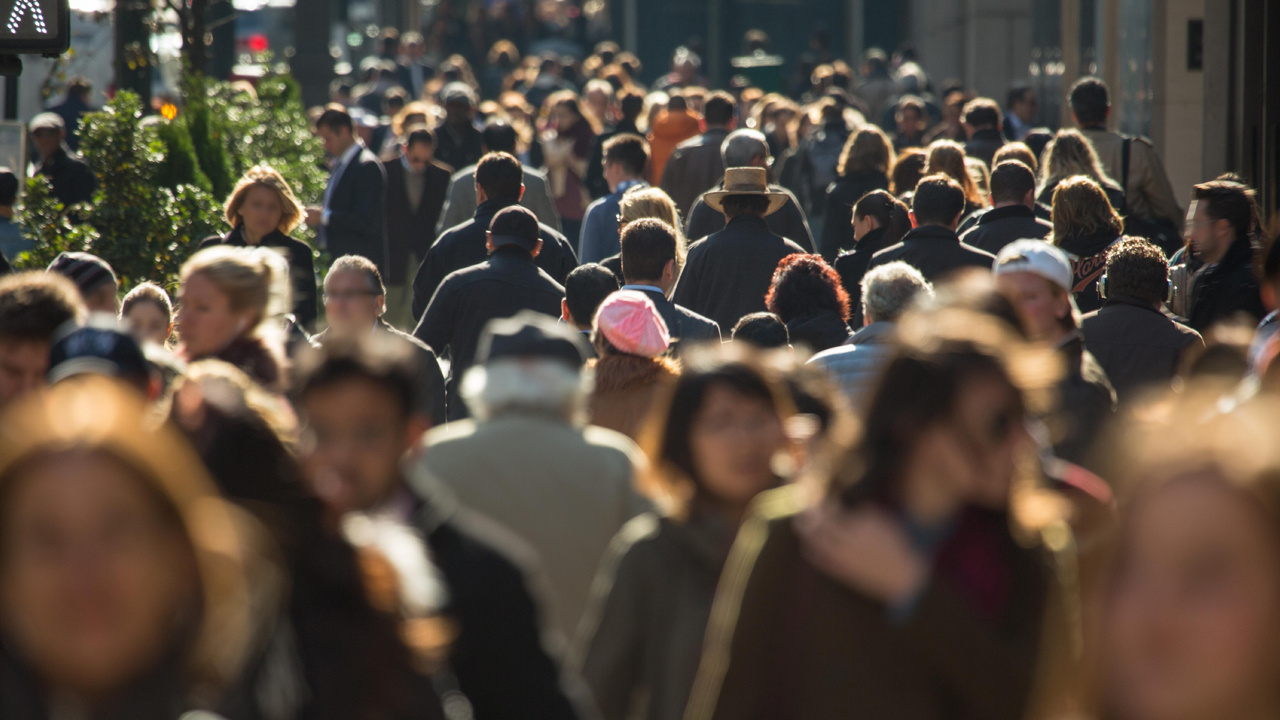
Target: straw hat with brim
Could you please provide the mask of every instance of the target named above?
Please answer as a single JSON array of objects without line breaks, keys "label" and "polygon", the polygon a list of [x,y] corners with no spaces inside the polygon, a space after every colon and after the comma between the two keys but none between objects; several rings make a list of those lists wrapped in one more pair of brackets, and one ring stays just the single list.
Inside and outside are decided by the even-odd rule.
[{"label": "straw hat with brim", "polygon": [[743,195],[754,195],[768,198],[770,204],[764,214],[769,215],[777,211],[786,203],[788,197],[785,193],[769,190],[766,169],[752,167],[726,168],[722,188],[706,192],[704,196],[705,203],[717,212],[723,212],[723,201],[725,197]]}]

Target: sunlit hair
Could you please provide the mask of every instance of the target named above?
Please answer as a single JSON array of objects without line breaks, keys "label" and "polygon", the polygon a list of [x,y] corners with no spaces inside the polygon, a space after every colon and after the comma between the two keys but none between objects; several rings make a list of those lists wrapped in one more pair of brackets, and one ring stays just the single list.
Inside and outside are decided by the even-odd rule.
[{"label": "sunlit hair", "polygon": [[[205,359],[191,363],[173,384],[168,402],[172,411],[172,404],[196,400],[216,408],[228,416],[235,417],[247,414],[258,418],[286,447],[292,447],[297,440],[297,423],[295,414],[283,398],[267,391],[236,366],[218,359]],[[181,413],[174,413],[175,419]]]},{"label": "sunlit hair", "polygon": [[1092,144],[1082,133],[1073,129],[1059,130],[1042,153],[1038,193],[1073,176],[1082,175],[1090,178],[1098,184],[1118,187],[1117,183],[1107,175],[1102,168]]},{"label": "sunlit hair", "polygon": [[598,134],[601,130],[600,122],[586,106],[581,97],[575,92],[571,90],[564,90],[551,94],[545,102],[542,115],[545,120],[553,109],[560,108],[568,110],[577,116],[578,120],[585,123],[593,132]]},{"label": "sunlit hair", "polygon": [[438,113],[433,113],[432,108],[428,103],[421,101],[414,101],[406,104],[392,119],[391,127],[393,135],[398,138],[403,137],[407,128],[417,125],[423,125],[434,126],[439,120]]},{"label": "sunlit hair", "polygon": [[820,310],[834,311],[843,320],[848,320],[851,313],[849,296],[842,283],[839,274],[817,254],[793,254],[783,258],[776,267],[771,286],[766,296],[766,307],[787,324]]},{"label": "sunlit hair", "polygon": [[1058,246],[1067,239],[1109,230],[1118,236],[1123,233],[1123,221],[1111,205],[1102,187],[1092,179],[1082,176],[1075,176],[1064,179],[1054,191],[1052,201],[1052,215],[1053,231],[1051,241]]},{"label": "sunlit hair", "polygon": [[977,158],[971,157],[966,157],[966,168],[976,187],[981,198],[981,204],[985,206],[990,204],[990,172],[986,164]]},{"label": "sunlit hair", "polygon": [[884,132],[874,125],[867,125],[849,137],[844,146],[838,162],[837,173],[842,177],[855,173],[879,172],[888,175],[891,171],[894,158],[893,146]]},{"label": "sunlit hair", "polygon": [[994,168],[1006,160],[1022,161],[1033,173],[1037,171],[1038,163],[1034,153],[1026,143],[1019,141],[1005,144],[998,149],[992,159],[991,167]]},{"label": "sunlit hair", "polygon": [[588,370],[579,371],[558,359],[497,359],[468,369],[463,377],[460,394],[473,416],[482,421],[515,412],[548,416],[578,425],[585,421],[586,402],[593,385],[593,374]]},{"label": "sunlit hair", "polygon": [[650,467],[641,475],[641,488],[669,516],[678,520],[685,520],[697,506],[709,499],[697,473],[692,442],[693,428],[711,388],[723,385],[740,395],[758,400],[770,406],[781,423],[794,416],[795,410],[782,378],[781,368],[785,366],[784,354],[767,356],[741,343],[691,348],[682,355],[682,372],[677,381],[661,389],[639,434],[639,443],[650,459]]},{"label": "sunlit hair", "polygon": [[923,175],[927,176],[937,173],[945,174],[961,185],[967,202],[979,205],[983,205],[983,199],[967,167],[964,147],[955,141],[947,140],[937,140],[927,147],[928,157]]},{"label": "sunlit hair", "polygon": [[250,310],[256,318],[256,322],[245,333],[252,331],[269,319],[282,316],[290,310],[290,282],[287,262],[278,253],[266,248],[242,248],[220,245],[200,250],[183,265],[180,275],[183,284],[197,274],[207,278],[228,298],[231,308],[237,312]]},{"label": "sunlit hair", "polygon": [[302,217],[302,206],[281,174],[272,167],[264,165],[257,165],[250,169],[237,183],[226,203],[225,216],[229,224],[236,228],[243,223],[239,212],[250,190],[255,187],[263,187],[274,191],[278,196],[281,208],[281,217],[277,229],[281,232],[287,234],[297,226]]},{"label": "sunlit hair", "polygon": [[900,153],[895,160],[893,170],[891,174],[891,193],[896,197],[900,198],[905,194],[914,190],[920,179],[925,176],[925,169],[928,163],[928,153],[920,148],[908,148]]},{"label": "sunlit hair", "polygon": [[669,224],[676,233],[676,271],[683,267],[687,253],[687,242],[684,237],[678,208],[668,194],[660,188],[648,187],[628,190],[620,200],[618,215],[621,219],[621,228],[634,221],[647,218],[657,219]]},{"label": "sunlit hair", "polygon": [[120,318],[126,317],[132,308],[139,305],[149,303],[157,307],[164,316],[167,322],[171,322],[173,313],[172,300],[162,287],[150,282],[144,282],[134,287],[124,298],[121,303]]},{"label": "sunlit hair", "polygon": [[[193,557],[199,600],[192,609],[196,617],[179,618],[173,631],[190,633],[192,642],[180,658],[180,670],[191,685],[212,683],[216,687],[225,687],[239,677],[258,619],[253,612],[254,603],[265,598],[251,596],[247,566],[257,561],[258,553],[251,547],[254,524],[222,500],[199,458],[177,431],[159,421],[140,396],[123,383],[97,375],[85,375],[58,384],[11,407],[0,422],[0,471],[0,515],[4,514],[23,471],[33,463],[70,453],[116,460],[145,486],[163,514],[171,519]],[[0,547],[0,560],[10,555]],[[267,588],[255,587],[253,595]]]}]

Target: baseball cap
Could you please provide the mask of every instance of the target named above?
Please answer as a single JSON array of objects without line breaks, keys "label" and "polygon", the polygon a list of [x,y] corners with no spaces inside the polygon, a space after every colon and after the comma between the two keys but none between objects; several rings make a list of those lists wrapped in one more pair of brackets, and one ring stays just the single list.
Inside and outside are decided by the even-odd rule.
[{"label": "baseball cap", "polygon": [[494,216],[489,227],[494,247],[511,244],[517,245],[531,252],[537,247],[540,229],[537,218],[530,210],[518,205],[513,205],[498,211]]},{"label": "baseball cap", "polygon": [[1014,272],[1029,272],[1042,277],[1068,292],[1072,292],[1073,274],[1071,262],[1062,250],[1041,240],[1021,239],[1006,246],[997,254],[993,269],[996,275]]},{"label": "baseball cap", "polygon": [[33,117],[29,123],[28,128],[30,132],[54,129],[61,130],[65,129],[65,123],[62,117],[55,113],[51,112],[41,112]]},{"label": "baseball cap", "polygon": [[484,327],[478,344],[476,359],[480,365],[506,358],[542,358],[562,361],[577,369],[585,365],[587,350],[580,334],[546,315],[526,310],[510,318],[492,320]]},{"label": "baseball cap", "polygon": [[83,326],[76,326],[73,321],[65,324],[55,335],[50,351],[48,382],[53,384],[77,375],[90,374],[104,375],[128,382],[145,393],[149,385],[150,366],[143,351],[134,338],[118,329],[114,316],[98,312]]}]

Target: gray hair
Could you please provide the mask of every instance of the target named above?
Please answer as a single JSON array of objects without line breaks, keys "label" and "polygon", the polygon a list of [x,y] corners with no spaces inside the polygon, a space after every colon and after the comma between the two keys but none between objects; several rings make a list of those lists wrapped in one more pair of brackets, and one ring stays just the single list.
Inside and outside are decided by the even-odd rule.
[{"label": "gray hair", "polygon": [[904,262],[896,261],[873,268],[866,273],[861,282],[863,313],[872,322],[895,322],[921,295],[931,299],[934,293],[933,287],[916,268]]},{"label": "gray hair", "polygon": [[510,412],[520,412],[550,416],[572,424],[581,424],[585,422],[586,401],[594,385],[594,373],[585,370],[580,372],[565,362],[552,359],[504,358],[471,367],[463,377],[460,392],[473,416],[482,421],[491,419]]},{"label": "gray hair", "polygon": [[732,132],[722,142],[721,151],[724,168],[743,167],[752,166],[752,161],[758,157],[764,157],[767,161],[770,155],[766,138],[761,132],[751,129],[740,129]]}]

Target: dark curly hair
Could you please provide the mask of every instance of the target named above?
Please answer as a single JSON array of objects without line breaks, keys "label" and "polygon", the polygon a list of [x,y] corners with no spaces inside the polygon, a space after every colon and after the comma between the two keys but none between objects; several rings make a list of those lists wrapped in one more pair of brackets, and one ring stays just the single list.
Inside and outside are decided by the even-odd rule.
[{"label": "dark curly hair", "polygon": [[769,310],[777,315],[786,323],[821,310],[829,310],[837,313],[846,322],[850,316],[850,300],[837,272],[817,254],[793,254],[782,259],[775,271],[770,289],[766,297],[766,303]]}]

